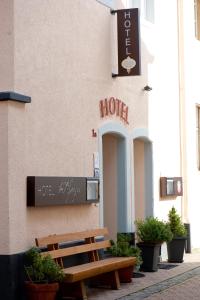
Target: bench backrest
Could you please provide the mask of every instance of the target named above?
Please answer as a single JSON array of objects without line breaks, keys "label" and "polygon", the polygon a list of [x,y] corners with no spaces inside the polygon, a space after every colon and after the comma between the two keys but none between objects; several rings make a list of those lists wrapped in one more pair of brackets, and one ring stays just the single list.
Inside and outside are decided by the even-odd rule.
[{"label": "bench backrest", "polygon": [[[41,255],[46,255],[50,254],[53,259],[55,259],[63,268],[63,262],[62,258],[68,256],[76,254],[84,253],[88,253],[89,259],[91,261],[96,261],[100,259],[98,250],[109,248],[111,245],[109,240],[100,240],[96,238],[100,236],[105,236],[109,234],[107,228],[100,228],[96,229],[78,232],[62,234],[57,234],[46,236],[48,237],[37,238],[35,239],[37,247],[47,247],[47,251],[41,253]],[[80,241],[80,240],[85,242],[80,245],[74,245],[70,246],[69,243],[66,248],[60,248],[60,245],[67,242],[71,242]]]}]

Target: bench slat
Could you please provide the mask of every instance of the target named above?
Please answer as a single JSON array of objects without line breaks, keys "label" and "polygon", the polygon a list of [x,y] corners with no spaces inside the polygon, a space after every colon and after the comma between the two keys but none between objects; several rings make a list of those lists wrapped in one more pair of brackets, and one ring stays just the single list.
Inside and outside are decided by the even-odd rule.
[{"label": "bench slat", "polygon": [[61,257],[63,257],[76,254],[83,253],[95,250],[106,249],[104,248],[109,248],[111,245],[109,240],[105,240],[107,241],[101,241],[89,244],[80,245],[67,248],[62,248],[55,250],[42,252],[41,254],[42,256],[51,255],[52,258],[55,259]]},{"label": "bench slat", "polygon": [[50,235],[46,237],[37,238],[35,239],[37,247],[43,247],[51,244],[62,243],[70,241],[79,240],[92,237],[108,235],[108,231],[107,228],[100,228],[96,229],[78,232],[73,233],[59,234]]},{"label": "bench slat", "polygon": [[111,257],[103,260],[93,262],[76,266],[63,269],[63,270],[65,274],[65,280],[68,282],[74,282],[85,279],[105,273],[132,266],[136,263],[136,258],[134,257]]}]

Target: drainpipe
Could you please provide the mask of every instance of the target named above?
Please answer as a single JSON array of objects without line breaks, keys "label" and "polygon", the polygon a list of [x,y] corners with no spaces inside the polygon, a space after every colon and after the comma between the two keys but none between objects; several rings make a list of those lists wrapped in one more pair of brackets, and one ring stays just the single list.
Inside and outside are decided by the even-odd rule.
[{"label": "drainpipe", "polygon": [[177,4],[178,34],[178,65],[179,87],[179,115],[180,137],[180,173],[183,179],[183,195],[181,201],[181,213],[183,222],[188,223],[188,201],[187,178],[187,173],[186,140],[186,129],[185,106],[185,87],[184,64],[184,20],[183,13],[184,15],[183,8],[183,0],[177,0]]}]

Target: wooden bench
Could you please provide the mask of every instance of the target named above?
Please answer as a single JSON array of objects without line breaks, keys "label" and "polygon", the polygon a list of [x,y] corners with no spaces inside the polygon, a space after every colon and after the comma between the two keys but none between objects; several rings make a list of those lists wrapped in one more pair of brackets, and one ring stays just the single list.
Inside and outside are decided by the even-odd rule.
[{"label": "wooden bench", "polygon": [[[96,284],[107,284],[113,289],[120,289],[119,270],[132,269],[136,261],[136,257],[115,257],[101,258],[99,254],[99,250],[107,249],[111,246],[110,241],[105,239],[96,238],[108,235],[108,231],[105,227],[99,229],[89,230],[80,232],[52,235],[40,238],[36,238],[36,245],[39,247],[46,247],[47,251],[41,253],[41,255],[45,255],[50,254],[53,259],[62,267],[65,274],[65,281],[61,286],[62,294],[65,296],[72,296],[81,299],[87,299],[85,284],[85,279],[91,279],[93,285]],[[65,268],[63,262],[63,258],[71,255],[85,253],[88,255],[88,263],[84,263],[79,265]],[[74,242],[69,244],[64,248],[60,245],[67,242]],[[82,241],[82,245],[74,245],[75,241]]]}]

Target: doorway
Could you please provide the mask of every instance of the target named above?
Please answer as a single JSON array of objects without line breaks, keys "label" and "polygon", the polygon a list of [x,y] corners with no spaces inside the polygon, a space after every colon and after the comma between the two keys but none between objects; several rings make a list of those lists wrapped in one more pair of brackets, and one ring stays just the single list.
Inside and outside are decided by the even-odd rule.
[{"label": "doorway", "polygon": [[117,232],[126,232],[127,216],[127,187],[126,164],[126,139],[122,135],[115,133],[107,133],[102,136],[102,148],[103,170],[103,220],[104,226],[108,228],[110,234],[110,238],[115,239]]},{"label": "doorway", "polygon": [[134,192],[135,214],[135,219],[143,219],[150,216],[153,216],[153,170],[152,147],[152,143],[147,139],[139,137],[133,140],[133,146],[134,168]]}]

